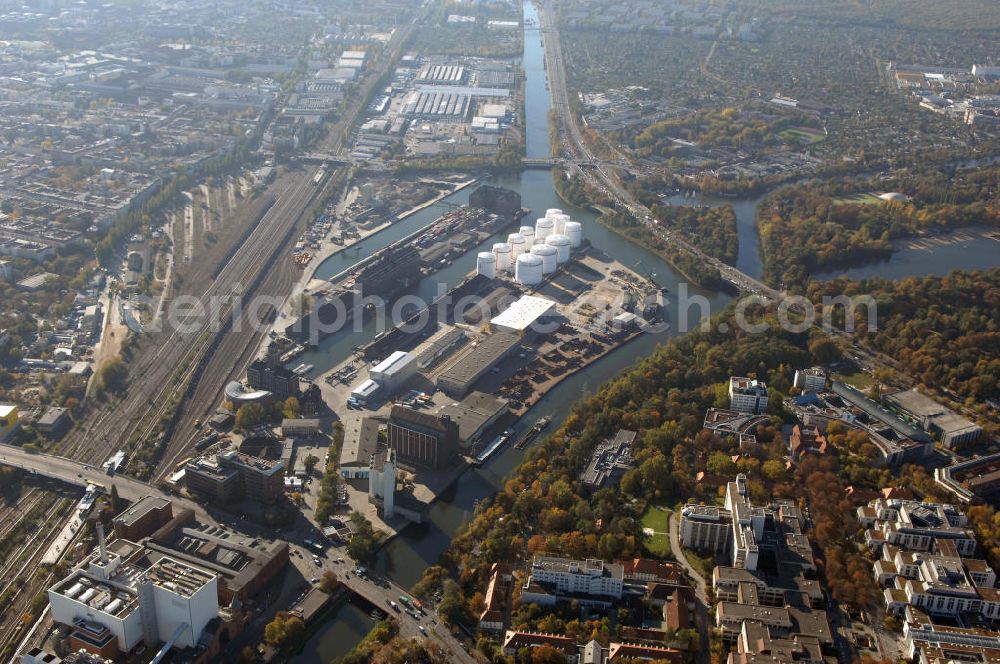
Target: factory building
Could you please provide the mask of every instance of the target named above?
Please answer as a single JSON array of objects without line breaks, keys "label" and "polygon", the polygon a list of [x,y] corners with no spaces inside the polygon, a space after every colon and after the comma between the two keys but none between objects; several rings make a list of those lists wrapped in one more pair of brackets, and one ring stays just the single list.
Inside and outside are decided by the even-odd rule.
[{"label": "factory building", "polygon": [[146,496],[115,517],[113,521],[113,526],[116,537],[133,541],[137,541],[167,524],[173,517],[172,503],[164,498],[153,496]]},{"label": "factory building", "polygon": [[270,392],[281,398],[285,398],[298,394],[300,388],[299,377],[276,361],[276,358],[269,358],[264,360],[258,359],[251,363],[247,370],[247,382],[253,390]]},{"label": "factory building", "polygon": [[472,344],[464,353],[454,359],[437,378],[437,387],[454,398],[462,398],[471,390],[476,381],[502,360],[518,350],[520,346],[521,336],[504,331],[497,331]]},{"label": "factory building", "polygon": [[450,119],[459,120],[468,116],[470,105],[470,96],[465,94],[444,92],[429,92],[413,91],[404,102],[401,115],[414,118],[439,119]]},{"label": "factory building", "polygon": [[470,195],[469,202],[470,207],[483,209],[491,213],[506,217],[512,217],[521,211],[521,199],[520,194],[512,190],[488,185],[481,185]]},{"label": "factory building", "polygon": [[98,526],[99,548],[83,564],[47,590],[53,621],[70,629],[70,644],[74,649],[81,648],[104,657],[115,657],[142,643],[154,648],[164,642],[164,649],[193,647],[198,644],[204,630],[219,614],[217,576],[208,570],[182,562],[166,555],[153,557],[142,545],[122,539],[109,546],[105,543],[103,529]]},{"label": "factory building", "polygon": [[417,78],[418,82],[423,83],[441,85],[463,85],[468,78],[468,71],[464,66],[458,65],[429,65],[420,72]]},{"label": "factory building", "polygon": [[388,446],[394,450],[399,463],[435,469],[448,467],[458,456],[459,433],[458,424],[445,415],[437,416],[404,406],[394,405],[391,410],[388,422],[387,437]]},{"label": "factory building", "polygon": [[944,446],[949,449],[956,449],[975,442],[982,436],[982,428],[974,423],[928,397],[915,388],[898,392],[885,396],[885,401],[891,406],[900,411],[909,419],[915,422],[924,429],[936,435]]},{"label": "factory building", "polygon": [[483,432],[494,424],[502,417],[509,412],[509,406],[507,400],[481,392],[473,391],[461,401],[447,404],[438,409],[437,414],[448,417],[459,425],[459,436],[462,443],[467,446],[480,438]]},{"label": "factory building", "polygon": [[401,291],[415,284],[420,279],[420,253],[417,248],[409,245],[391,247],[383,251],[355,277],[355,292],[360,295],[377,295],[387,300]]}]

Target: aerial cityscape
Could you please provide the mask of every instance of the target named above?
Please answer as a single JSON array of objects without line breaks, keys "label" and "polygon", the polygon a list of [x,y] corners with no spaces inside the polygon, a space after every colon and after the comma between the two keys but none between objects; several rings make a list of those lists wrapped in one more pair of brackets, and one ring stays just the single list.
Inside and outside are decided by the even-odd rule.
[{"label": "aerial cityscape", "polygon": [[1000,5],[993,0],[380,0],[276,1],[0,0],[0,664],[216,663],[427,664],[988,664],[1000,662],[1000,177]]}]

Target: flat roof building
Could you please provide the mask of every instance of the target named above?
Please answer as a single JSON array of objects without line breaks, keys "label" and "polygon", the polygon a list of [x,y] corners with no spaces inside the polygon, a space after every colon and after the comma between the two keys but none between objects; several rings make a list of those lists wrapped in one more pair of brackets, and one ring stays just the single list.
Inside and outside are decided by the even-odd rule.
[{"label": "flat roof building", "polygon": [[595,489],[616,484],[624,473],[633,466],[633,459],[631,455],[631,448],[637,434],[633,431],[623,429],[618,431],[613,438],[604,441],[597,446],[592,455],[588,465],[581,475],[581,480],[586,484]]},{"label": "flat roof building", "polygon": [[522,334],[553,311],[555,303],[548,299],[532,296],[526,294],[513,303],[503,312],[491,319],[491,325],[498,330],[518,334]]},{"label": "flat roof building", "polygon": [[768,402],[768,394],[766,384],[755,379],[734,376],[730,378],[728,391],[730,402],[730,408],[737,411],[748,413],[762,413],[767,410]]},{"label": "flat roof building", "polygon": [[461,401],[447,404],[438,409],[437,414],[447,417],[458,424],[460,441],[467,446],[473,441],[477,440],[483,432],[509,411],[508,402],[504,399],[478,391],[473,391]]},{"label": "flat roof building", "polygon": [[401,351],[395,351],[388,357],[371,368],[369,372],[370,379],[377,383],[388,393],[393,393],[417,372],[417,359],[413,354]]},{"label": "flat roof building", "polygon": [[87,558],[84,563],[47,590],[53,621],[72,628],[71,643],[104,656],[115,656],[129,651],[141,642],[152,648],[166,641],[178,648],[195,647],[208,624],[219,615],[216,575],[200,567],[184,563],[166,555],[151,560],[145,546],[119,539],[109,548],[99,530],[99,550]]},{"label": "flat roof building", "polygon": [[170,521],[173,517],[172,504],[169,500],[156,496],[146,496],[133,504],[127,509],[116,516],[113,521],[114,532],[117,537],[133,541],[138,541],[145,537],[150,535]]},{"label": "flat roof building", "polygon": [[518,335],[498,330],[473,343],[460,355],[451,362],[437,378],[437,387],[451,396],[460,398],[467,394],[477,380],[503,359],[515,352],[520,346],[521,339]]},{"label": "flat roof building", "polygon": [[885,402],[900,410],[907,416],[915,421],[924,429],[937,435],[943,445],[952,450],[975,442],[982,436],[982,428],[973,422],[961,416],[922,393],[916,387],[908,390],[901,391],[885,396]]}]

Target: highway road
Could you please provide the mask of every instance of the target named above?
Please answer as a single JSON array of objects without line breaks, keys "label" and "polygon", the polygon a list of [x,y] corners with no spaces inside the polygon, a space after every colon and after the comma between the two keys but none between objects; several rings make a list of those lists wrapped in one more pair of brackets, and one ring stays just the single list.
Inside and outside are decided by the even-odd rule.
[{"label": "highway road", "polygon": [[662,229],[650,210],[634,198],[621,184],[618,179],[608,168],[607,164],[594,156],[585,141],[571,108],[569,91],[565,81],[565,67],[559,34],[551,9],[546,6],[539,9],[540,29],[545,36],[544,43],[552,104],[557,116],[557,127],[560,131],[560,142],[569,157],[565,162],[570,168],[611,199],[620,208],[654,231],[664,240],[692,254],[700,260],[718,269],[722,278],[743,291],[759,295],[771,301],[780,301],[784,294],[735,268],[701,251],[676,233]]}]

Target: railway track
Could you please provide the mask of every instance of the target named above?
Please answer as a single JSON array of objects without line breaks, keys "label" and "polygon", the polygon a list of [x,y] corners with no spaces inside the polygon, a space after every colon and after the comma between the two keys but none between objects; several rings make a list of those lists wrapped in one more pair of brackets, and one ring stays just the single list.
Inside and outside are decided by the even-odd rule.
[{"label": "railway track", "polygon": [[[0,589],[0,598],[9,598],[6,604],[0,608],[3,612],[0,621],[0,654],[6,658],[16,646],[16,639],[31,626],[20,619],[30,610],[33,599],[37,593],[46,588],[54,579],[53,573],[47,569],[41,577],[34,574],[52,539],[61,530],[67,513],[73,509],[74,501],[67,498],[53,497],[51,504],[42,508],[46,510],[41,523],[37,524],[33,535],[12,554],[0,567],[0,578],[8,579]],[[39,491],[31,511],[38,507],[49,495]],[[25,516],[31,512],[25,511]]]},{"label": "railway track", "polygon": [[[108,405],[65,444],[64,455],[87,461],[98,461],[120,449],[130,452],[149,435],[169,407],[172,396],[181,390],[197,369],[200,354],[211,341],[213,334],[208,321],[189,315],[178,317],[177,325],[158,333],[148,351],[135,359],[130,374],[132,378],[127,396]],[[276,202],[268,209],[244,243],[234,253],[196,301],[203,311],[209,311],[220,320],[230,319],[235,304],[240,301],[245,285],[253,282],[261,271],[265,269],[274,252],[273,239],[293,228],[308,201],[313,173],[298,174],[298,182],[276,192]]]}]

